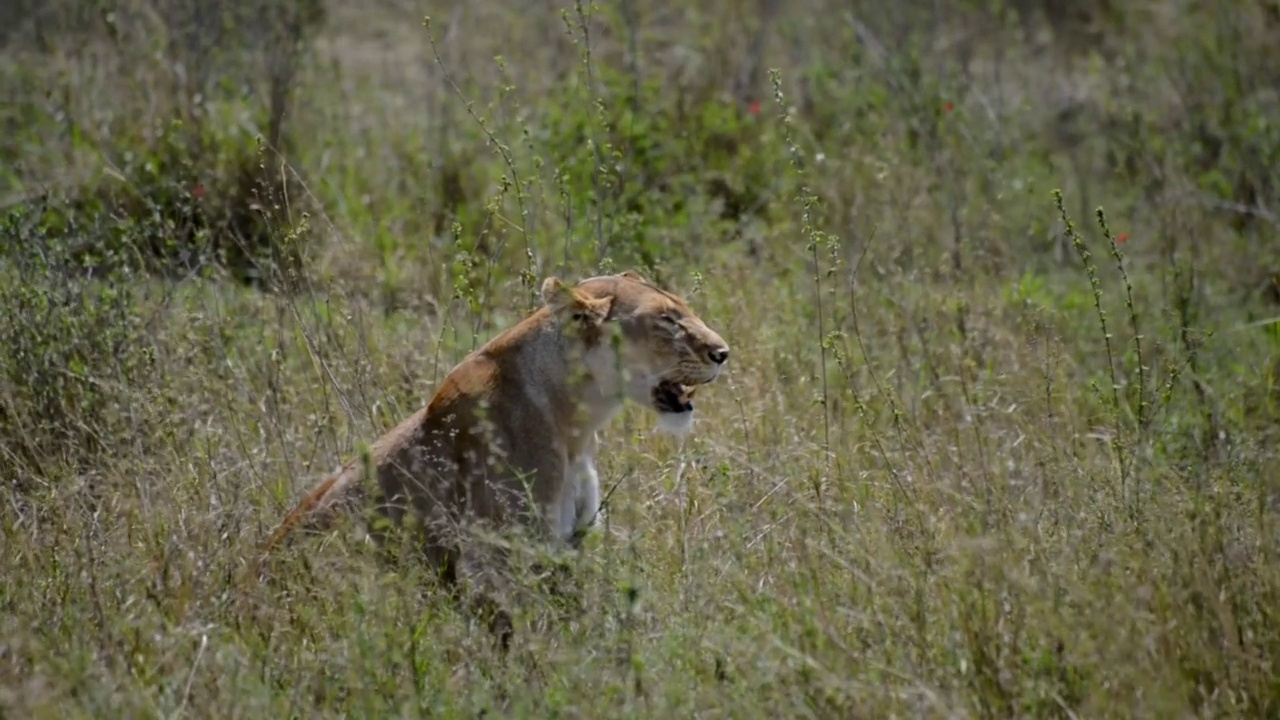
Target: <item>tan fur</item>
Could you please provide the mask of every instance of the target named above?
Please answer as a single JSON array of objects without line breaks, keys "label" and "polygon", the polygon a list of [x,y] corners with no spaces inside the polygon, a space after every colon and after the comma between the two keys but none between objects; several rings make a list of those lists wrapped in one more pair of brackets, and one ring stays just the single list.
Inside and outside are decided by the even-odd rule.
[{"label": "tan fur", "polygon": [[454,585],[466,547],[457,529],[477,520],[498,528],[517,525],[562,546],[576,546],[581,534],[598,520],[600,495],[596,472],[597,432],[619,411],[627,398],[653,408],[668,426],[685,429],[693,412],[661,412],[684,406],[694,387],[717,379],[728,357],[728,346],[681,299],[652,285],[634,272],[591,278],[571,287],[549,277],[542,286],[543,306],[469,355],[446,376],[429,404],[380,437],[372,446],[367,460],[354,460],[316,485],[284,519],[264,544],[262,558],[294,528],[323,530],[342,512],[357,508],[374,492],[364,473],[367,461],[377,478],[378,511],[393,523],[412,516],[423,532],[423,550],[447,584]]}]

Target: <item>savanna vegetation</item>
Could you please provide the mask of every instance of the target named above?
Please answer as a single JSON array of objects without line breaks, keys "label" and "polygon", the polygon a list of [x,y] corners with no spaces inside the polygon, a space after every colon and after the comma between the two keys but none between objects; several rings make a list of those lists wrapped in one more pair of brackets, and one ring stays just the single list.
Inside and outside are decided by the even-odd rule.
[{"label": "savanna vegetation", "polygon": [[[1280,4],[1273,0],[962,0],[954,1],[389,0],[8,0],[0,10],[0,709],[4,717],[973,717],[1280,717],[1280,387]],[[350,528],[285,550],[262,581],[244,572],[259,542],[308,485],[424,402],[453,362],[534,307],[538,282],[629,268],[681,292],[734,349],[727,377],[699,392],[696,429],[684,442],[653,433],[649,411],[632,406],[606,432],[601,471],[611,516],[576,561],[577,613],[529,584],[510,661],[499,661],[482,627],[421,587],[421,567],[386,562]]]}]

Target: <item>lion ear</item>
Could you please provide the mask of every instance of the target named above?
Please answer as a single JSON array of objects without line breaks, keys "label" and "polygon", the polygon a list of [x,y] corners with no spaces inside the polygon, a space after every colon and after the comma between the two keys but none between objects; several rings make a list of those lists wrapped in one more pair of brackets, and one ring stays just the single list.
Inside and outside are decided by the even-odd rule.
[{"label": "lion ear", "polygon": [[619,277],[623,277],[635,280],[642,283],[649,284],[649,281],[637,272],[632,270],[627,270],[619,273]]},{"label": "lion ear", "polygon": [[571,300],[573,295],[573,290],[558,278],[551,275],[545,279],[541,287],[540,295],[543,303],[554,310],[558,309],[563,306],[566,302]]},{"label": "lion ear", "polygon": [[613,302],[613,297],[591,298],[583,295],[578,297],[578,302],[573,308],[570,316],[574,321],[579,322],[588,327],[598,327],[604,324],[609,314]]},{"label": "lion ear", "polygon": [[569,317],[574,321],[590,326],[599,326],[606,320],[612,305],[612,297],[592,298],[554,277],[548,277],[542,285],[541,294],[543,301],[556,315]]}]

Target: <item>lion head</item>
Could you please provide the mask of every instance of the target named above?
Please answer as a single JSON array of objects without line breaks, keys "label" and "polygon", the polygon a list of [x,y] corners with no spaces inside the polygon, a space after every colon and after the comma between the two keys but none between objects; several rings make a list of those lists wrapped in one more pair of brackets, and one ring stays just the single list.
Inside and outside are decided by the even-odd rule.
[{"label": "lion head", "polygon": [[714,381],[723,372],[729,357],[729,345],[679,297],[654,285],[635,272],[589,278],[570,288],[555,278],[547,278],[542,289],[545,303],[589,329],[587,365],[596,382],[658,413],[660,427],[677,432],[686,431],[692,422],[693,405],[691,399],[697,387]]}]

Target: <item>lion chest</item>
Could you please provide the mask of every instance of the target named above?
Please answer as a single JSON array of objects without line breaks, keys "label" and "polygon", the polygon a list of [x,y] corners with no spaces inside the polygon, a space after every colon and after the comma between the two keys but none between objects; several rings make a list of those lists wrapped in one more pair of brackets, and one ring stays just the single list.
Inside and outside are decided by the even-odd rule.
[{"label": "lion chest", "polygon": [[571,543],[583,531],[595,525],[598,519],[600,507],[600,489],[594,453],[582,453],[568,462],[565,469],[564,481],[554,514],[554,532],[559,539]]}]

